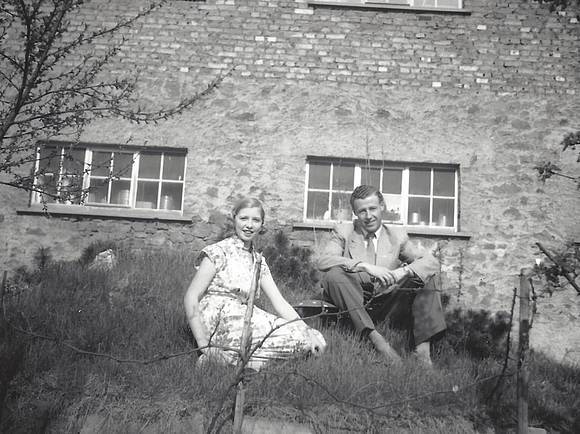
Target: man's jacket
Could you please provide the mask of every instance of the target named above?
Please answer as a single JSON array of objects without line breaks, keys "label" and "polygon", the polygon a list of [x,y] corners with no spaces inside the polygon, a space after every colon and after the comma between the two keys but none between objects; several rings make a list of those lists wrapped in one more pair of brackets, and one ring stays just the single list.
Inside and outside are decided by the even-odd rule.
[{"label": "man's jacket", "polygon": [[[384,224],[379,237],[376,252],[376,264],[393,270],[405,263],[411,268],[420,279],[424,282],[440,270],[438,259],[434,257],[432,252],[426,249],[420,248],[411,243],[405,228]],[[351,272],[358,262],[369,262],[365,242],[365,232],[360,221],[356,220],[352,223],[339,224],[335,226],[317,261],[318,268],[322,271],[326,271],[332,267],[339,266]]]}]

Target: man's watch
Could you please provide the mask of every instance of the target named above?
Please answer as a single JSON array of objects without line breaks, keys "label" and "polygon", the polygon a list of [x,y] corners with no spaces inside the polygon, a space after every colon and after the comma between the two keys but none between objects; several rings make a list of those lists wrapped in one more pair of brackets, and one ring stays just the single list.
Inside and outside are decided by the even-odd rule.
[{"label": "man's watch", "polygon": [[414,273],[412,269],[406,265],[403,265],[402,268],[405,271],[406,277],[410,277],[414,275]]}]

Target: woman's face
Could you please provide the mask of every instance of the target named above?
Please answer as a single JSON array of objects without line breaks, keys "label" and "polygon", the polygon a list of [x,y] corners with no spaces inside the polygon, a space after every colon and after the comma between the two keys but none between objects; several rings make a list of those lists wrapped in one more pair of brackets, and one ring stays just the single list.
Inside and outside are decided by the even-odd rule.
[{"label": "woman's face", "polygon": [[250,208],[242,208],[235,217],[234,224],[235,231],[237,235],[245,244],[249,244],[259,233],[263,223],[260,208],[256,207]]}]

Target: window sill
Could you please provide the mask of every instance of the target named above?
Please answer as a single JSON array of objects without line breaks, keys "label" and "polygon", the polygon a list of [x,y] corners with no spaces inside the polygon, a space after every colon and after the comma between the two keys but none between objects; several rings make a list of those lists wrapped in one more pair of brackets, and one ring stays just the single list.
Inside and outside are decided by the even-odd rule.
[{"label": "window sill", "polygon": [[[409,235],[421,236],[437,238],[448,238],[463,239],[467,240],[471,238],[472,234],[464,232],[455,232],[449,229],[441,229],[413,226],[400,226],[404,227]],[[322,230],[332,230],[335,224],[334,222],[295,222],[292,229],[305,230],[317,229]]]},{"label": "window sill", "polygon": [[392,10],[400,12],[427,13],[441,13],[448,14],[471,15],[471,11],[466,9],[446,8],[424,7],[391,4],[375,3],[365,3],[361,1],[352,0],[348,1],[318,0],[307,0],[307,4],[310,6],[319,7],[337,7],[353,9]]},{"label": "window sill", "polygon": [[85,217],[100,218],[119,219],[138,220],[161,221],[184,223],[192,223],[192,219],[184,216],[179,212],[143,210],[116,208],[106,208],[86,206],[81,206],[57,204],[46,204],[46,206],[39,204],[34,204],[27,208],[18,209],[16,212],[20,215],[43,215],[73,217]]}]

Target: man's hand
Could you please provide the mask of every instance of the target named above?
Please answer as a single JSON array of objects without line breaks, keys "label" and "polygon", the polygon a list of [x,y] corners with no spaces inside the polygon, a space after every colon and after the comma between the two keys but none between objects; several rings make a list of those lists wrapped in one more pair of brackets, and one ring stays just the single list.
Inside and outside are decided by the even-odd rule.
[{"label": "man's hand", "polygon": [[378,279],[382,286],[387,287],[399,282],[404,279],[408,275],[404,268],[398,268],[394,270],[391,270],[385,267],[369,264],[364,262],[357,265],[357,269],[359,269],[366,272],[372,276]]}]

